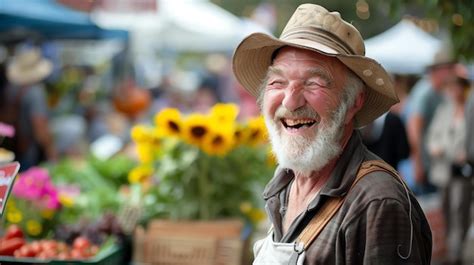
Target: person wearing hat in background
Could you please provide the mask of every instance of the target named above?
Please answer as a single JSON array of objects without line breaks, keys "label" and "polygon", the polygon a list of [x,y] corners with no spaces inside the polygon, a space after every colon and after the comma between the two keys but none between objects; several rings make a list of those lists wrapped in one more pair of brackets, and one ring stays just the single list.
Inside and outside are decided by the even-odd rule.
[{"label": "person wearing hat in background", "polygon": [[415,194],[420,195],[436,190],[429,181],[430,167],[429,155],[426,149],[426,134],[437,108],[444,98],[443,91],[445,80],[453,76],[454,68],[456,64],[452,58],[448,47],[443,47],[435,56],[433,64],[426,68],[427,75],[418,81],[412,90],[410,95],[408,104],[409,112],[407,120],[407,130],[411,153],[410,157],[412,164],[412,172],[415,184],[413,188]]},{"label": "person wearing hat in background", "polygon": [[48,112],[45,88],[41,82],[52,73],[53,67],[52,63],[48,60],[42,57],[41,51],[36,48],[23,49],[17,54],[13,58],[6,66],[5,75],[8,81],[7,85],[1,88],[0,120],[10,124],[14,126],[16,131],[14,138],[9,141],[5,141],[1,144],[15,153],[15,160],[19,161],[21,165],[21,172],[45,160],[55,160],[57,156],[50,130],[48,123]]},{"label": "person wearing hat in background", "polygon": [[266,204],[266,209],[272,226],[267,237],[256,242],[254,246],[255,264],[430,264],[432,246],[430,228],[418,203],[394,169],[367,150],[357,129],[369,123],[387,111],[398,99],[389,76],[379,63],[365,56],[364,42],[357,29],[342,19],[338,12],[330,12],[319,5],[303,4],[297,8],[278,39],[262,33],[254,33],[245,38],[235,50],[233,58],[233,70],[237,79],[247,91],[257,98],[268,129],[273,149],[279,165],[263,194]]},{"label": "person wearing hat in background", "polygon": [[465,114],[466,118],[466,151],[467,161],[472,165],[474,165],[474,93],[472,87],[471,90],[469,94],[466,106]]},{"label": "person wearing hat in background", "polygon": [[471,166],[466,162],[466,130],[465,107],[467,93],[470,88],[470,82],[459,64],[455,69],[455,75],[445,81],[444,85],[447,93],[447,99],[437,108],[427,134],[427,149],[430,156],[430,180],[441,190],[441,203],[446,225],[446,237],[447,255],[445,264],[454,265],[462,265],[462,260],[465,240],[470,224],[470,206],[472,198],[472,178],[473,174]]}]

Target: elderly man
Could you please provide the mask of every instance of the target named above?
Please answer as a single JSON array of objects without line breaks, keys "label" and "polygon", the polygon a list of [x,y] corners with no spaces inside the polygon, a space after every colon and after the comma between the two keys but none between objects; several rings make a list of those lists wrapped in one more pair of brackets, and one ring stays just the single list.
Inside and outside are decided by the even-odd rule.
[{"label": "elderly man", "polygon": [[279,39],[260,33],[255,33],[244,39],[236,49],[233,60],[233,69],[237,79],[252,95],[256,96],[266,121],[274,151],[279,164],[274,176],[264,191],[268,215],[273,225],[267,237],[254,245],[255,264],[430,264],[431,248],[431,231],[421,208],[396,171],[366,149],[356,128],[366,125],[388,110],[398,100],[389,76],[377,62],[364,56],[365,50],[362,37],[355,27],[341,19],[338,12],[329,12],[319,5],[305,4],[299,6],[289,21]]}]

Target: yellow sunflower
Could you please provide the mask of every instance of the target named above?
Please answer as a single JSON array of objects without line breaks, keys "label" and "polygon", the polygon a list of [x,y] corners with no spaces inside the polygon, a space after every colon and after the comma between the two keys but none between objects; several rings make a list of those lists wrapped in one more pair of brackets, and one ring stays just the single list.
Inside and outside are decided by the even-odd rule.
[{"label": "yellow sunflower", "polygon": [[155,156],[155,149],[152,145],[148,144],[138,144],[137,143],[136,148],[138,159],[141,163],[147,163],[152,162]]},{"label": "yellow sunflower", "polygon": [[163,134],[162,133],[159,129],[155,128],[152,132],[152,133],[150,141],[151,141],[150,143],[154,149],[159,148],[161,146],[161,142],[163,138]]},{"label": "yellow sunflower", "polygon": [[267,132],[267,131],[264,120],[262,116],[258,116],[260,117],[253,118],[248,121],[247,129],[248,131],[247,139],[247,143],[252,146],[254,146],[267,142],[268,137]]},{"label": "yellow sunflower", "polygon": [[28,220],[26,223],[26,232],[30,235],[35,236],[39,235],[42,231],[42,224],[35,220]]},{"label": "yellow sunflower", "polygon": [[129,172],[128,177],[129,182],[133,184],[136,183],[142,183],[146,182],[150,179],[153,174],[154,171],[152,166],[148,165],[141,165],[134,168]]},{"label": "yellow sunflower", "polygon": [[143,125],[137,125],[131,128],[131,138],[137,143],[142,143],[151,142],[151,141],[153,137],[153,128],[149,126]]},{"label": "yellow sunflower", "polygon": [[13,210],[8,211],[6,217],[7,221],[11,223],[19,223],[23,220],[23,216],[21,212],[17,209],[13,209]]},{"label": "yellow sunflower", "polygon": [[231,126],[223,126],[214,128],[208,133],[204,139],[202,146],[203,151],[211,155],[217,155],[221,156],[227,154],[234,146],[234,131]]},{"label": "yellow sunflower", "polygon": [[259,208],[257,208],[253,207],[251,203],[247,201],[240,203],[240,211],[246,216],[250,219],[253,224],[257,224],[265,219],[266,217],[265,211]]},{"label": "yellow sunflower", "polygon": [[218,124],[219,123],[231,123],[235,122],[239,112],[239,108],[236,104],[228,103],[217,103],[211,108],[210,113],[211,118],[216,120]]},{"label": "yellow sunflower", "polygon": [[237,124],[234,131],[234,140],[235,146],[241,145],[242,144],[246,142],[247,134],[244,126],[240,124]]},{"label": "yellow sunflower", "polygon": [[74,206],[75,202],[73,197],[65,193],[60,193],[59,196],[59,200],[61,204],[62,205],[67,208],[70,208]]},{"label": "yellow sunflower", "polygon": [[183,126],[183,138],[187,143],[192,144],[197,146],[201,146],[205,137],[209,134],[210,130],[210,119],[202,114],[195,113],[188,116],[185,120]]},{"label": "yellow sunflower", "polygon": [[257,208],[252,208],[250,212],[248,214],[249,218],[252,222],[256,224],[266,219],[267,217],[265,211],[261,209]]},{"label": "yellow sunflower", "polygon": [[55,214],[55,210],[51,209],[44,209],[40,212],[40,216],[43,218],[48,220],[52,220]]},{"label": "yellow sunflower", "polygon": [[172,108],[165,108],[155,115],[154,120],[157,127],[160,133],[166,136],[178,136],[181,134],[182,128],[181,114],[178,109]]}]

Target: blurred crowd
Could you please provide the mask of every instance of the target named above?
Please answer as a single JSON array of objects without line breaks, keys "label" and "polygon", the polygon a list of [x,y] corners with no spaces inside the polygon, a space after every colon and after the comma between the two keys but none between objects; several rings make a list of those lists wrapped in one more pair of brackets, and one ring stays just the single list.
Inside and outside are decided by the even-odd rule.
[{"label": "blurred crowd", "polygon": [[387,113],[368,126],[362,129],[362,134],[369,149],[398,169],[416,195],[421,196],[435,192],[440,194],[442,209],[446,225],[447,264],[461,264],[465,242],[471,222],[471,204],[473,200],[474,158],[474,97],[468,67],[452,59],[449,50],[444,49],[437,53],[434,59],[434,63],[426,68],[425,73],[421,78],[413,80],[406,76],[394,76],[394,81],[401,101]]}]

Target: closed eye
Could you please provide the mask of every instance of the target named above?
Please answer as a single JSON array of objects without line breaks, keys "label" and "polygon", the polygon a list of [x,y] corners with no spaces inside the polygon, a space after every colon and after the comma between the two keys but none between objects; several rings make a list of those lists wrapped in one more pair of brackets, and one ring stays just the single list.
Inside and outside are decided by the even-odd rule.
[{"label": "closed eye", "polygon": [[310,88],[314,87],[321,88],[327,88],[330,86],[330,82],[322,78],[318,78],[320,77],[316,78],[312,78],[306,81],[305,84],[306,87],[310,87]]},{"label": "closed eye", "polygon": [[277,80],[270,82],[269,86],[270,85],[276,85],[283,84],[283,81],[279,80]]},{"label": "closed eye", "polygon": [[308,82],[304,85],[308,88],[327,88],[327,86],[317,82]]},{"label": "closed eye", "polygon": [[283,88],[285,86],[286,82],[285,80],[281,79],[274,79],[269,81],[268,86],[270,88]]}]

